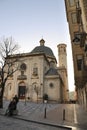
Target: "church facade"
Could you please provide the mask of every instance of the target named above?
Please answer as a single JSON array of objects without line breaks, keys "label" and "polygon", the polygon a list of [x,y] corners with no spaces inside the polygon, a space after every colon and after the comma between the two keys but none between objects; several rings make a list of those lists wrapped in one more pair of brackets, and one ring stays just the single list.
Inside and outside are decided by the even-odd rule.
[{"label": "church facade", "polygon": [[42,38],[40,41],[40,45],[35,47],[31,52],[27,53],[17,54],[12,56],[11,58],[18,58],[22,61],[16,64],[19,64],[19,69],[7,80],[5,88],[5,92],[4,95],[6,99],[11,99],[15,94],[18,95],[19,99],[34,101],[43,101],[43,97],[44,95],[48,95],[48,99],[49,101],[62,102],[68,101],[68,88],[67,63],[66,45],[64,44],[59,44],[58,46],[59,66],[57,66],[57,61],[52,50],[49,47],[45,46],[45,42]]}]

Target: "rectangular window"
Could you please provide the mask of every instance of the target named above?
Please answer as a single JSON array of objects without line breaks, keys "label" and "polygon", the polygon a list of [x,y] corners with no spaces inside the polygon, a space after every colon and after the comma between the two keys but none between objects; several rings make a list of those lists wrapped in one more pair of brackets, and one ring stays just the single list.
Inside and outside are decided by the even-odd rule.
[{"label": "rectangular window", "polygon": [[75,0],[69,0],[69,4],[70,6],[74,6],[75,4]]},{"label": "rectangular window", "polygon": [[81,71],[83,67],[83,62],[82,55],[78,55],[77,58],[77,65],[78,71]]},{"label": "rectangular window", "polygon": [[73,24],[77,23],[77,16],[76,12],[72,13],[71,12],[71,16],[72,22]]},{"label": "rectangular window", "polygon": [[82,69],[82,59],[77,59],[77,63],[78,71],[81,71]]},{"label": "rectangular window", "polygon": [[33,68],[33,74],[34,76],[38,75],[38,68]]},{"label": "rectangular window", "polygon": [[86,22],[87,20],[87,0],[83,0],[84,12],[85,12]]}]

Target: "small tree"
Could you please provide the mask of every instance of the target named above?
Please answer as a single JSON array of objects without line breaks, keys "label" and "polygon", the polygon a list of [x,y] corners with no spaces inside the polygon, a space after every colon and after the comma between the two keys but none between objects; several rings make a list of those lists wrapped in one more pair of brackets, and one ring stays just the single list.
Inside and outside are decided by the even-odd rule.
[{"label": "small tree", "polygon": [[11,75],[12,77],[12,74],[16,72],[18,69],[18,65],[15,66],[15,63],[19,60],[17,59],[11,59],[12,55],[18,50],[18,44],[16,44],[14,40],[13,41],[12,37],[8,37],[10,38],[3,38],[3,40],[1,40],[0,45],[0,54],[1,58],[0,63],[0,108],[4,107],[3,106],[3,98],[5,86],[6,82]]}]

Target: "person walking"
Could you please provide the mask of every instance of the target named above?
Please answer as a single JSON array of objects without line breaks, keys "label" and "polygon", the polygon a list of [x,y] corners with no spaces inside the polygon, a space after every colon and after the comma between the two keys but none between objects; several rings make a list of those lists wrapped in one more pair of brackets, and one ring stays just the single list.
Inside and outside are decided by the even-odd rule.
[{"label": "person walking", "polygon": [[16,101],[16,105],[19,101],[19,99],[17,95],[16,95],[13,97]]},{"label": "person walking", "polygon": [[13,98],[11,102],[9,103],[8,108],[6,111],[5,115],[7,115],[12,116],[14,111],[15,109],[16,111],[16,100]]},{"label": "person walking", "polygon": [[15,99],[16,103],[16,111],[17,109],[17,105],[19,101],[19,99],[17,95],[16,94],[13,98]]}]

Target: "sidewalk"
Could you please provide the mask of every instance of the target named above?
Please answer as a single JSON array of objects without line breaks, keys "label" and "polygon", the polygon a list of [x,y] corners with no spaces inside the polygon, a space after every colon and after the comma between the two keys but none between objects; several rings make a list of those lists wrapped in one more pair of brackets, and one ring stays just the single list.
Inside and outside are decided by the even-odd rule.
[{"label": "sidewalk", "polygon": [[[22,115],[20,115],[20,118],[24,119],[28,119],[33,121],[37,121],[40,122],[53,124],[61,126],[63,126],[67,127],[67,126],[71,128],[73,129],[71,130],[87,130],[87,114],[79,105],[75,104],[61,104],[56,108],[46,112],[46,118],[44,118],[45,114],[45,111],[41,114],[38,115],[38,113],[29,117],[30,116],[26,116],[26,117]],[[65,117],[64,117],[63,113],[65,109]],[[62,119],[65,118],[64,120]]]},{"label": "sidewalk", "polygon": [[[47,119],[52,122],[59,124],[68,126],[72,127],[73,130],[87,130],[87,112],[86,112],[81,108],[82,107],[76,104],[65,104],[61,106],[60,107],[50,111],[47,113]],[[63,120],[63,119],[63,110],[65,110],[65,118],[64,116],[65,120]]]},{"label": "sidewalk", "polygon": [[[72,130],[87,130],[87,114],[79,105],[75,104],[59,104],[52,106],[51,104],[47,104],[47,106],[45,106],[42,104],[27,104],[26,106],[22,103],[18,106],[19,114],[16,116],[13,117],[15,118],[28,121],[40,123],[47,125],[45,124],[53,125],[61,127],[64,127],[68,129],[68,128],[72,128]],[[0,113],[3,114],[5,113],[5,109],[1,109],[3,110],[0,110]],[[46,107],[46,112],[45,110]]]}]

